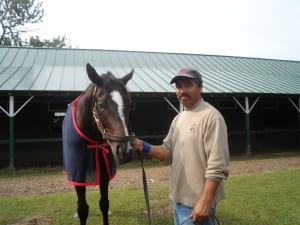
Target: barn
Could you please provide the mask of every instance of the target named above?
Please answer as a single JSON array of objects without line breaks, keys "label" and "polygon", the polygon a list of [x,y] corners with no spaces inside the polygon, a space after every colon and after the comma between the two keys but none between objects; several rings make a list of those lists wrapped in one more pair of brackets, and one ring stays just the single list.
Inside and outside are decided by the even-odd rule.
[{"label": "barn", "polygon": [[26,165],[57,165],[62,163],[61,125],[67,105],[84,90],[89,83],[85,70],[85,66],[87,62],[94,66],[99,74],[110,71],[117,76],[122,76],[134,68],[134,78],[127,84],[133,98],[130,113],[131,126],[137,136],[153,143],[159,143],[166,134],[172,119],[182,108],[178,103],[175,94],[175,87],[169,84],[171,78],[180,67],[193,67],[203,74],[204,98],[220,110],[227,122],[231,155],[246,155],[292,151],[300,151],[300,61],[223,56],[194,54],[105,50],[83,49],[59,49],[12,47],[0,47],[0,167],[8,167],[13,168]]}]

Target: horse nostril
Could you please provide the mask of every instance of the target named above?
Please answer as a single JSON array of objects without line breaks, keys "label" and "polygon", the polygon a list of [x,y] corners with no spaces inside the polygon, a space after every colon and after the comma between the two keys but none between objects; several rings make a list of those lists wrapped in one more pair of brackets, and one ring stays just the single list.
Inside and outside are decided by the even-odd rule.
[{"label": "horse nostril", "polygon": [[120,145],[117,145],[117,147],[116,152],[119,159],[121,159],[123,154],[122,155],[122,150]]},{"label": "horse nostril", "polygon": [[120,159],[124,157],[126,154],[127,150],[127,146],[123,143],[119,143],[117,146],[117,154]]},{"label": "horse nostril", "polygon": [[124,164],[130,162],[132,158],[132,154],[133,152],[132,148],[129,148],[127,144],[128,143],[120,143],[122,144],[118,145],[119,153],[118,155],[120,164]]}]

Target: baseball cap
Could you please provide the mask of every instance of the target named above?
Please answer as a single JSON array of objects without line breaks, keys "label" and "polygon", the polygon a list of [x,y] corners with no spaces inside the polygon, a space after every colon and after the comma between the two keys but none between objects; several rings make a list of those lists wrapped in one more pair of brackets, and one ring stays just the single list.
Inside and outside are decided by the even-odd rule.
[{"label": "baseball cap", "polygon": [[183,68],[179,70],[175,76],[171,79],[170,84],[174,83],[175,82],[177,81],[175,80],[181,77],[185,77],[199,80],[202,84],[202,77],[201,75],[197,70],[188,68]]}]

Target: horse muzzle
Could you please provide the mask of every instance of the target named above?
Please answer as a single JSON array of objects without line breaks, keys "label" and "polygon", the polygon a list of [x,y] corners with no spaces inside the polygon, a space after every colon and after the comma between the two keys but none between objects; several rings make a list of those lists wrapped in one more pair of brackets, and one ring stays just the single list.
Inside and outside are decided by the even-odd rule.
[{"label": "horse muzzle", "polygon": [[123,136],[115,135],[108,133],[104,132],[103,135],[103,137],[107,139],[112,143],[117,143],[116,154],[115,156],[119,159],[115,159],[117,160],[119,164],[124,164],[130,162],[132,158],[132,154],[133,150],[129,142],[130,141],[134,139],[136,137],[133,135]]},{"label": "horse muzzle", "polygon": [[115,135],[105,132],[103,132],[103,138],[107,139],[111,144],[115,145],[115,149],[114,153],[115,159],[117,162],[117,164],[124,164],[130,162],[132,158],[132,154],[133,150],[129,142],[135,138],[135,135],[129,135],[125,136]]},{"label": "horse muzzle", "polygon": [[120,165],[125,164],[131,161],[132,159],[132,154],[133,150],[127,142],[124,142],[120,143],[117,147],[117,155],[119,162]]},{"label": "horse muzzle", "polygon": [[123,157],[119,158],[119,161],[120,165],[125,164],[131,161],[132,159],[132,152],[133,152],[131,148],[130,151],[127,153],[123,153],[123,155],[122,153]]}]

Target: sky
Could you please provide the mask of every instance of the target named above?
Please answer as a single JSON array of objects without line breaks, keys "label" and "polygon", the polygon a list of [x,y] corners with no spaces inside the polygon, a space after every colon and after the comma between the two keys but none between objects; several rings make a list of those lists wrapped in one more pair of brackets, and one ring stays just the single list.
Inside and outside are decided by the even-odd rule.
[{"label": "sky", "polygon": [[234,56],[275,59],[292,60],[300,61],[300,0],[147,0],[42,0],[45,13],[42,23],[30,26],[30,36],[38,35],[42,39],[51,39],[60,35],[65,35],[69,40],[73,48],[142,51],[177,53],[187,53],[213,55]]}]

